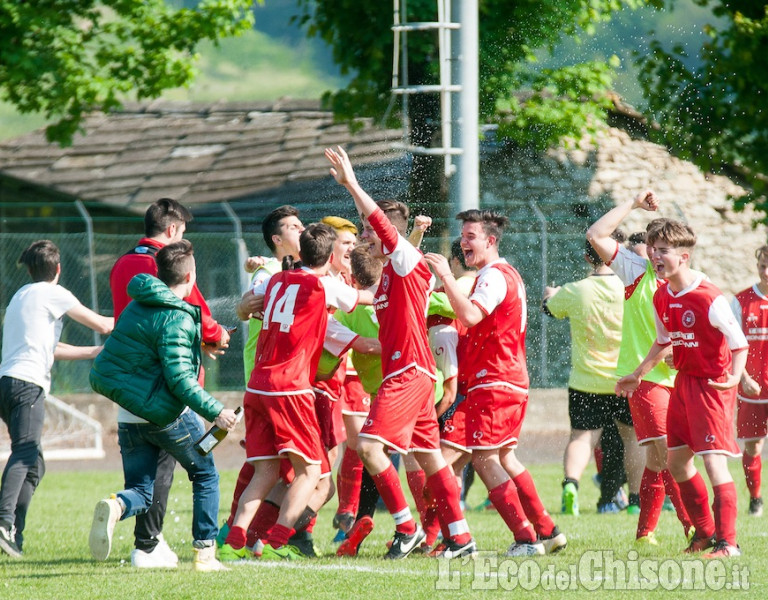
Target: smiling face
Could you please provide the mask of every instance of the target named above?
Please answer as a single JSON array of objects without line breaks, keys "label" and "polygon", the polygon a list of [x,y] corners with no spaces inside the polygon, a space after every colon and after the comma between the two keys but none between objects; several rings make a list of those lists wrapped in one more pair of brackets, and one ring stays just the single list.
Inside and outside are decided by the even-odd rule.
[{"label": "smiling face", "polygon": [[331,258],[331,264],[335,271],[346,274],[351,273],[350,256],[352,251],[356,244],[357,240],[355,235],[349,231],[341,230],[336,230],[337,238],[335,242]]},{"label": "smiling face", "polygon": [[362,232],[360,236],[360,240],[368,245],[369,251],[373,257],[382,260],[386,257],[383,253],[381,240],[372,227],[367,219],[363,217],[362,220]]},{"label": "smiling face", "polygon": [[481,268],[487,264],[498,258],[498,250],[495,237],[487,235],[481,222],[464,222],[462,229],[460,245],[464,254],[465,262],[468,267]]}]

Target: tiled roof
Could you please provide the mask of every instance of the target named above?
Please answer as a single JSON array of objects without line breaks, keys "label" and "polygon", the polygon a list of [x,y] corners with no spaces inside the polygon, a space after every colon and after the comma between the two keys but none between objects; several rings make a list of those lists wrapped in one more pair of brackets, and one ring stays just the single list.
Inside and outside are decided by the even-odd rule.
[{"label": "tiled roof", "polygon": [[403,155],[394,148],[403,133],[399,130],[387,130],[377,127],[369,120],[361,120],[362,128],[352,134],[348,125],[335,123],[330,112],[322,111],[316,101],[282,100],[274,102],[198,104],[158,102],[142,105],[128,105],[121,111],[109,114],[95,113],[84,119],[85,135],[77,135],[71,147],[64,148],[46,142],[43,130],[0,143],[0,173],[53,188],[88,201],[97,201],[142,213],[150,203],[162,196],[174,197],[191,208],[207,203],[236,199],[283,185],[326,176],[329,168],[322,154],[325,146],[340,144],[348,149],[356,165],[391,160]]}]

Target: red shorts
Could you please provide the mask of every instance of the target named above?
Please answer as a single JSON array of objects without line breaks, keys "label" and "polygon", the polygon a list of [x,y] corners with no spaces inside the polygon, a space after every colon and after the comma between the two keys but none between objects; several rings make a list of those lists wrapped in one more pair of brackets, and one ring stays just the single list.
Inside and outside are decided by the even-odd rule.
[{"label": "red shorts", "polygon": [[748,441],[753,441],[768,437],[768,403],[763,402],[761,403],[749,402],[739,398],[737,406],[737,435],[738,439]]},{"label": "red shorts", "polygon": [[421,370],[412,368],[400,374],[385,380],[377,392],[376,399],[359,435],[361,437],[379,440],[397,452],[405,454],[411,449],[423,451],[439,451],[439,432],[434,405],[434,380]]},{"label": "red shorts", "polygon": [[736,388],[723,391],[716,390],[709,385],[707,379],[678,373],[670,400],[667,421],[667,443],[669,450],[687,446],[696,454],[718,453],[730,455],[735,457],[740,456],[741,452],[734,438],[734,415],[736,395]]},{"label": "red shorts", "polygon": [[472,451],[467,448],[466,441],[466,401],[461,401],[450,418],[445,420],[440,430],[440,439],[441,443],[461,451],[469,453]]},{"label": "red shorts", "polygon": [[476,388],[468,392],[465,402],[466,406],[466,431],[465,442],[468,449],[486,450],[507,447],[516,448],[527,406],[528,396],[527,392],[518,391],[505,386],[491,386],[493,387]]},{"label": "red shorts", "polygon": [[320,430],[321,440],[325,449],[330,450],[338,445],[346,439],[341,418],[341,409],[340,402],[333,399],[326,391],[315,388],[315,407]]},{"label": "red shorts", "polygon": [[638,443],[642,445],[658,439],[664,439],[667,434],[667,414],[672,388],[648,381],[641,381],[639,387],[628,399],[634,427]]},{"label": "red shorts", "polygon": [[246,431],[246,452],[248,461],[281,458],[286,458],[285,453],[292,452],[298,454],[309,464],[321,464],[326,453],[322,445],[316,412],[314,394],[306,394],[271,396],[246,392],[244,398],[244,411]]},{"label": "red shorts", "polygon": [[345,415],[350,415],[365,416],[370,412],[371,400],[370,394],[366,393],[357,375],[351,375],[347,374],[342,390],[341,403],[341,412]]}]

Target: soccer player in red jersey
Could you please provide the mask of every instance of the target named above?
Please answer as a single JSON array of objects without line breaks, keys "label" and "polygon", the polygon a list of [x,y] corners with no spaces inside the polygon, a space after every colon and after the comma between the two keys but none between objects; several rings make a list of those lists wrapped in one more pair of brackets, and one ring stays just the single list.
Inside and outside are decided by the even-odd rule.
[{"label": "soccer player in red jersey", "polygon": [[263,324],[256,351],[256,362],[244,396],[247,459],[254,464],[254,475],[242,494],[226,544],[236,551],[244,548],[246,537],[245,529],[280,475],[280,459],[289,459],[295,475],[282,503],[276,524],[270,529],[262,557],[288,559],[302,557],[287,542],[294,531],[292,527],[304,510],[321,476],[330,474],[330,465],[320,468],[326,456],[321,440],[312,386],[325,339],[328,316],[327,304],[351,312],[358,302],[359,293],[337,280],[324,277],[330,266],[329,260],[337,234],[325,224],[312,224],[300,236],[302,268],[279,272],[254,291],[258,295],[264,292]]},{"label": "soccer player in red jersey", "polygon": [[746,367],[738,389],[737,420],[737,437],[744,442],[744,452],[742,458],[743,468],[750,497],[748,514],[754,516],[762,516],[763,502],[761,495],[761,455],[765,439],[768,434],[768,246],[762,246],[755,252],[759,282],[735,295],[732,306],[749,344],[749,349]]},{"label": "soccer player in red jersey", "polygon": [[466,443],[473,453],[472,462],[476,472],[488,489],[490,499],[516,538],[507,553],[513,557],[557,552],[567,545],[566,537],[557,528],[541,502],[530,474],[514,455],[527,404],[529,382],[525,357],[526,297],[523,283],[517,271],[499,256],[498,244],[507,218],[492,211],[468,210],[456,216],[462,223],[461,245],[467,266],[479,269],[470,298],[461,292],[443,255],[428,253],[426,259],[443,282],[445,291],[459,321],[468,329],[459,366],[459,381],[465,393]]},{"label": "soccer player in red jersey", "polygon": [[[653,300],[656,320],[657,338],[647,355],[634,372],[620,379],[616,387],[626,395],[635,391],[646,374],[660,361],[666,347],[672,344],[674,365],[678,372],[669,404],[667,423],[668,449],[668,467],[679,486],[683,502],[697,531],[686,552],[695,552],[715,547],[705,558],[736,556],[741,555],[736,540],[737,493],[727,465],[727,456],[740,457],[740,450],[734,439],[733,424],[737,385],[741,379],[747,359],[748,344],[722,293],[701,274],[690,270],[690,260],[697,236],[685,223],[670,220],[648,232],[647,240],[654,269],[659,277],[668,280],[655,292]],[[706,484],[694,464],[694,455],[701,456],[714,492],[713,515],[709,508]]]},{"label": "soccer player in red jersey", "polygon": [[414,520],[402,490],[397,472],[387,455],[388,448],[404,454],[412,451],[426,474],[426,485],[434,498],[441,499],[438,509],[452,536],[446,542],[445,558],[475,553],[475,546],[460,508],[460,493],[453,474],[440,453],[439,433],[434,404],[435,363],[427,340],[426,315],[433,278],[421,253],[403,237],[407,226],[408,210],[402,203],[391,201],[374,202],[358,183],[346,151],[327,148],[325,154],[332,166],[331,175],[352,194],[363,223],[362,240],[370,244],[371,252],[385,264],[374,302],[380,329],[383,381],[368,417],[359,435],[358,451],[395,523],[396,530],[392,544],[385,558],[403,559],[424,541],[426,535]]}]

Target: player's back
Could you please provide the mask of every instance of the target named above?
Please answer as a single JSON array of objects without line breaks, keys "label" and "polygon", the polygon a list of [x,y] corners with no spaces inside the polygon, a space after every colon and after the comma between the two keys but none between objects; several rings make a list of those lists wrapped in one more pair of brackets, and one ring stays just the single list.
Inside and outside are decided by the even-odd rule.
[{"label": "player's back", "polygon": [[247,388],[258,393],[311,392],[327,326],[326,296],[321,280],[309,270],[301,269],[277,273],[271,278],[266,290],[263,324],[256,350],[255,366]]}]

